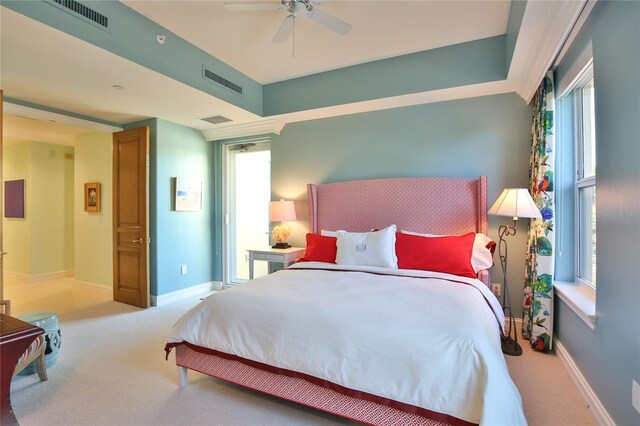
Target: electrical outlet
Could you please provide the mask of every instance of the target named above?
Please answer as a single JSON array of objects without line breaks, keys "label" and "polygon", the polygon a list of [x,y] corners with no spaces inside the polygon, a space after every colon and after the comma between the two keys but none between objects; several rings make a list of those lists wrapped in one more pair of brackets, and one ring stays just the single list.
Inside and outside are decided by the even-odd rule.
[{"label": "electrical outlet", "polygon": [[633,379],[632,386],[632,404],[636,410],[640,413],[640,384],[634,380]]},{"label": "electrical outlet", "polygon": [[491,285],[491,289],[493,293],[496,297],[500,297],[501,295],[502,289],[502,285],[499,283],[492,283]]},{"label": "electrical outlet", "polygon": [[182,275],[187,274],[187,265],[181,265],[181,273]]}]

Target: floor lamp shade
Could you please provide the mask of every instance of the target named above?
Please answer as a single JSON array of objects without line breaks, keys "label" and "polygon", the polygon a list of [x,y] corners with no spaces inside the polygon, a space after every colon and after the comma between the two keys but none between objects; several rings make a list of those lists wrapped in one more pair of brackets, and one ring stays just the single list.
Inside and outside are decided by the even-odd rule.
[{"label": "floor lamp shade", "polygon": [[527,218],[541,218],[540,212],[536,204],[529,193],[528,189],[520,188],[506,188],[502,193],[490,209],[488,213],[493,215],[513,217],[515,221],[518,217]]}]

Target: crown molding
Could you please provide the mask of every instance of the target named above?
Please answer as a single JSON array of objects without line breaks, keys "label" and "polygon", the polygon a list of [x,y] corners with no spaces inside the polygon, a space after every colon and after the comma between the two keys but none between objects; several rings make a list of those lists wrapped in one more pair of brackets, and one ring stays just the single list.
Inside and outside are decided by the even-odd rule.
[{"label": "crown molding", "polygon": [[58,123],[87,129],[105,133],[112,133],[122,131],[122,127],[113,126],[85,119],[70,116],[45,110],[13,103],[9,100],[5,99],[3,103],[3,108],[4,112],[28,118]]},{"label": "crown molding", "polygon": [[259,121],[240,124],[229,124],[219,125],[211,129],[200,130],[207,141],[221,140],[242,137],[252,136],[272,133],[278,135],[284,127],[285,123],[279,120],[273,119],[264,119]]},{"label": "crown molding", "polygon": [[587,0],[578,1],[543,1],[528,1],[526,7],[508,75],[508,80],[515,82],[517,92],[525,101],[529,103],[545,74],[550,68],[558,54],[561,50],[583,10]]},{"label": "crown molding", "polygon": [[580,14],[571,31],[561,50],[558,54],[553,65],[554,70],[557,67],[564,57],[586,21],[598,0],[588,0],[584,8]]}]

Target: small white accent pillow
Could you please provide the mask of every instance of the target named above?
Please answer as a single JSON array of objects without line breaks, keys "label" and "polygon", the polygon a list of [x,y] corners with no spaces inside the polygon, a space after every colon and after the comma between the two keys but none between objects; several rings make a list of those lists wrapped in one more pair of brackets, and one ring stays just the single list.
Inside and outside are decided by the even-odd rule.
[{"label": "small white accent pillow", "polygon": [[322,229],[321,232],[321,234],[322,236],[337,237],[337,232],[339,231],[331,231]]},{"label": "small white accent pillow", "polygon": [[[484,234],[476,232],[472,250],[472,256],[470,260],[471,266],[477,274],[479,271],[491,268],[494,264],[493,259],[493,255],[490,249],[487,248],[487,245],[494,241]],[[430,237],[445,237],[449,235],[426,234],[414,232],[405,230],[401,230],[400,232],[405,234],[412,235]]]},{"label": "small white accent pillow", "polygon": [[486,246],[494,241],[491,238],[484,234],[480,233],[476,233],[473,246],[471,264],[476,273],[482,270],[491,268],[494,264],[492,251]]},{"label": "small white accent pillow", "polygon": [[336,232],[337,236],[337,247],[336,264],[376,266],[393,268],[397,268],[397,258],[395,252],[396,233],[397,229],[396,225],[392,225],[388,227],[375,232],[353,233],[340,230]]}]

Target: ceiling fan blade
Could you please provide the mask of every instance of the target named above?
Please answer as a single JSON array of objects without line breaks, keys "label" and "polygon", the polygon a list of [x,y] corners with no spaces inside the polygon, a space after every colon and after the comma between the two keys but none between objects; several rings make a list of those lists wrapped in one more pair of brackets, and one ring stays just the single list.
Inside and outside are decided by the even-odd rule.
[{"label": "ceiling fan blade", "polygon": [[273,42],[279,43],[283,42],[287,39],[293,28],[295,16],[291,14],[285,18],[273,39]]},{"label": "ceiling fan blade", "polygon": [[249,11],[272,10],[280,10],[285,8],[281,2],[276,3],[256,2],[234,2],[232,3],[224,3],[224,6],[227,11]]},{"label": "ceiling fan blade", "polygon": [[345,35],[351,30],[352,26],[345,22],[326,13],[316,9],[312,9],[308,14],[309,18],[331,30],[341,35]]}]

